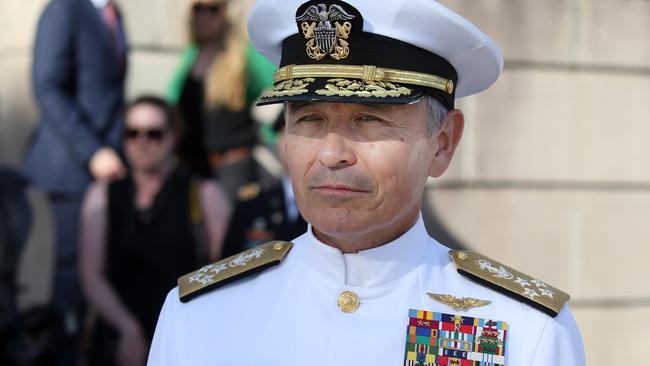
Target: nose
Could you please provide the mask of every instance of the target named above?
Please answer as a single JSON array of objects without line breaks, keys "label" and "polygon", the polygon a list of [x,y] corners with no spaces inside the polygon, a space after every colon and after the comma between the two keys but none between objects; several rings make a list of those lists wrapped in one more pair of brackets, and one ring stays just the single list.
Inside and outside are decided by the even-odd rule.
[{"label": "nose", "polygon": [[356,155],[348,139],[336,132],[328,132],[321,145],[318,155],[318,159],[321,164],[330,169],[338,169],[353,165],[356,163]]}]

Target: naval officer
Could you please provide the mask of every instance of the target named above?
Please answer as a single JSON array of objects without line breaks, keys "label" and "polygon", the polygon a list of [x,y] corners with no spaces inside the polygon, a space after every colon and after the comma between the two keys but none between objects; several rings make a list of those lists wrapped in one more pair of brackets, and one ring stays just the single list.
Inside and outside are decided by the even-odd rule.
[{"label": "naval officer", "polygon": [[427,177],[437,178],[445,172],[460,140],[464,122],[462,112],[454,108],[454,99],[483,91],[497,80],[503,60],[493,41],[465,19],[432,0],[354,0],[344,1],[259,0],[249,16],[249,33],[256,48],[279,66],[272,89],[260,100],[260,104],[285,103],[286,127],[285,149],[298,207],[309,225],[307,233],[289,242],[270,242],[225,259],[179,278],[178,287],[169,293],[160,316],[149,357],[149,365],[506,365],[510,366],[585,365],[580,333],[566,303],[570,296],[548,284],[480,254],[468,251],[450,251],[427,234],[419,211]]}]

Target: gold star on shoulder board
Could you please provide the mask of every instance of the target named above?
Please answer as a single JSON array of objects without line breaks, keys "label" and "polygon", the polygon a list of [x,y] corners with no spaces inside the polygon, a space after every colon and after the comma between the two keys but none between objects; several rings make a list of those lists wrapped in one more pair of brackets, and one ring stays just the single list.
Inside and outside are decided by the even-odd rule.
[{"label": "gold star on shoulder board", "polygon": [[472,308],[485,306],[491,304],[491,301],[487,300],[482,300],[473,298],[457,297],[447,294],[437,294],[427,293],[430,298],[434,300],[449,306],[458,311],[466,311]]}]

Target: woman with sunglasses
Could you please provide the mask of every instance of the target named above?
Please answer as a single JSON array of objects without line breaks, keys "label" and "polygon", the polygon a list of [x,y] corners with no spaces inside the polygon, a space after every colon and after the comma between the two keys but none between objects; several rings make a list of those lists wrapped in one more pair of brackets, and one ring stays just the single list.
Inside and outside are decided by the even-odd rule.
[{"label": "woman with sunglasses", "polygon": [[192,3],[190,26],[191,44],[183,56],[181,66],[173,80],[167,99],[177,104],[188,126],[185,138],[180,141],[178,150],[182,164],[198,174],[210,175],[218,179],[231,199],[235,200],[240,187],[249,183],[258,181],[257,168],[252,157],[252,148],[258,141],[258,131],[250,112],[251,106],[265,89],[271,87],[275,67],[250,45],[245,27],[247,11],[251,2],[247,0],[230,1],[226,0],[197,0]]},{"label": "woman with sunglasses", "polygon": [[[177,277],[209,261],[214,261],[220,257],[223,238],[230,215],[230,204],[224,192],[213,182],[195,179],[177,169],[173,151],[179,136],[179,125],[172,108],[162,99],[154,97],[141,97],[125,107],[123,145],[130,171],[128,177],[109,183],[98,183],[92,186],[87,193],[82,210],[80,251],[82,287],[89,303],[97,311],[98,319],[92,337],[89,358],[90,365],[144,365],[159,311],[168,291],[175,286]],[[205,242],[201,240],[201,233],[207,234]]]}]

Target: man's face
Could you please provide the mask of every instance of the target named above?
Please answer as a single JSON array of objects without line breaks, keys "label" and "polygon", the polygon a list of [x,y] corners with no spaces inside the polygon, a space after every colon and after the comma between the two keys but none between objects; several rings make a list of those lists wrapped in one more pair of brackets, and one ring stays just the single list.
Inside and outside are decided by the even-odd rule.
[{"label": "man's face", "polygon": [[391,240],[400,235],[416,222],[426,180],[431,171],[438,144],[437,140],[428,136],[426,129],[427,110],[424,102],[407,105],[372,105],[322,102],[318,103],[288,103],[286,110],[286,138],[284,147],[298,205],[305,219],[313,225],[315,233],[320,239],[343,249],[345,242],[357,242],[361,248],[376,246]]}]

